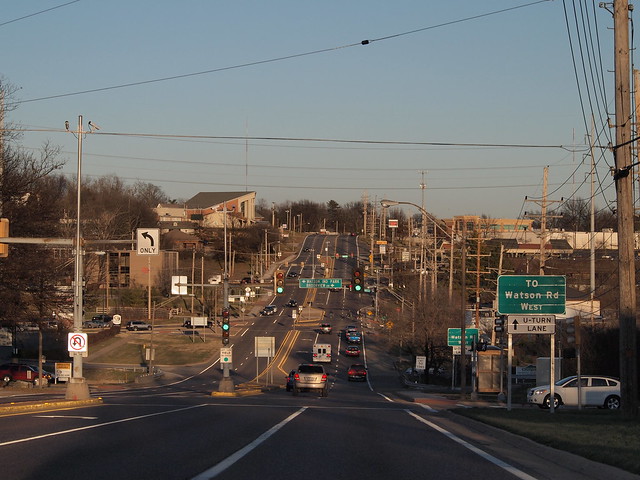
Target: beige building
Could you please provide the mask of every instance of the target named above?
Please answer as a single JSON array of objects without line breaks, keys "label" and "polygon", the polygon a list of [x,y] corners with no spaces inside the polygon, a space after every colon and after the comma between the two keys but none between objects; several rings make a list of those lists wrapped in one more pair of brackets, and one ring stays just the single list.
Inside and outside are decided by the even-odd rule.
[{"label": "beige building", "polygon": [[159,204],[155,209],[158,216],[160,228],[164,231],[179,229],[185,233],[191,233],[195,226],[205,228],[219,228],[225,225],[232,227],[245,227],[256,222],[255,206],[256,192],[250,192],[201,192],[182,204]]}]

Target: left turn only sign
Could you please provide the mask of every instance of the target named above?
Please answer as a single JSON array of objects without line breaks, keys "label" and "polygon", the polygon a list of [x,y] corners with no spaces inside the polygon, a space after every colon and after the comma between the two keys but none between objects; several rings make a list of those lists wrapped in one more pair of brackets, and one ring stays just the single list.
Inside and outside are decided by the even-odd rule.
[{"label": "left turn only sign", "polygon": [[87,340],[89,335],[85,333],[73,332],[68,333],[68,351],[81,353],[88,352],[88,344]]},{"label": "left turn only sign", "polygon": [[138,228],[136,237],[137,239],[137,255],[159,255],[160,231],[158,228]]}]

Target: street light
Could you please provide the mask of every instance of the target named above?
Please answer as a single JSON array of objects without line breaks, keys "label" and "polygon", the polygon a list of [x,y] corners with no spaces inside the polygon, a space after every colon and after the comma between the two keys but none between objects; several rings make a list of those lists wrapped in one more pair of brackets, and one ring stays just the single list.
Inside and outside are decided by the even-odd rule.
[{"label": "street light", "polygon": [[[464,398],[466,386],[466,343],[464,339],[466,338],[465,297],[466,295],[464,282],[466,273],[465,272],[464,263],[466,259],[465,245],[463,244],[461,289],[462,294],[461,337],[462,338],[461,345],[460,365],[461,377],[461,383],[460,394]],[[449,297],[450,303],[452,298],[452,283],[453,261],[453,236],[442,227],[438,222],[436,218],[431,215],[423,208],[411,202],[388,200],[390,199],[384,199],[380,202],[383,208],[388,208],[392,206],[403,205],[410,205],[416,207],[424,216],[429,218],[433,221],[435,226],[441,230],[451,240],[450,261]]]},{"label": "street light", "polygon": [[450,252],[450,267],[449,290],[449,302],[452,298],[453,280],[453,235],[446,230],[440,223],[441,222],[423,208],[416,204],[411,202],[390,200],[388,199],[384,199],[379,202],[383,208],[387,208],[399,205],[410,205],[418,209],[424,217],[429,218],[434,223],[435,227],[441,231],[445,236],[449,238],[451,247]]}]

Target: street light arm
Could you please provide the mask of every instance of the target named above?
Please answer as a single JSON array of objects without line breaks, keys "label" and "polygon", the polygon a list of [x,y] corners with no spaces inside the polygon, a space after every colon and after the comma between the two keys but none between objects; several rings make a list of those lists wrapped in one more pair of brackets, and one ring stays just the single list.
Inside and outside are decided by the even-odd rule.
[{"label": "street light arm", "polygon": [[440,220],[439,220],[430,214],[424,209],[416,204],[411,202],[401,201],[397,201],[386,199],[380,201],[382,208],[388,208],[393,206],[402,205],[409,205],[413,206],[419,210],[423,215],[431,220],[449,239],[453,240],[452,235],[439,224]]}]

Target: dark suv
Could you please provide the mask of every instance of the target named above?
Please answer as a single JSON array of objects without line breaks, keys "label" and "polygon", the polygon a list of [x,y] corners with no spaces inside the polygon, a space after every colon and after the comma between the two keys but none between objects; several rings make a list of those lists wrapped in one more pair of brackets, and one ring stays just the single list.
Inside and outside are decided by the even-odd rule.
[{"label": "dark suv", "polygon": [[83,322],[83,328],[102,328],[111,327],[113,324],[113,317],[109,315],[104,314],[100,314],[92,317],[90,321]]}]

